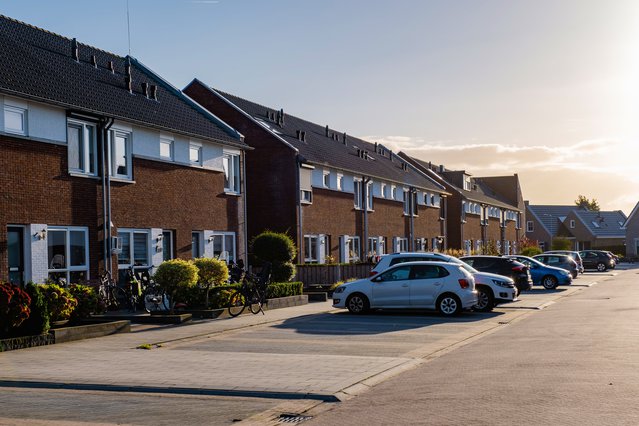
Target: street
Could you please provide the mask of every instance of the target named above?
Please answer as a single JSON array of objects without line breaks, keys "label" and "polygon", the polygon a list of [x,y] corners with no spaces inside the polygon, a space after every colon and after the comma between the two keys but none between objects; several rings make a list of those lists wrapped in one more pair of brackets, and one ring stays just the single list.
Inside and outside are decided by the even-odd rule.
[{"label": "street", "polygon": [[[30,424],[40,421],[146,424],[228,424],[241,421],[247,424],[277,424],[281,414],[300,413],[314,417],[305,424],[410,424],[457,424],[471,421],[477,424],[548,423],[637,424],[634,396],[636,392],[636,331],[638,290],[633,287],[637,270],[584,274],[571,285],[552,292],[537,287],[514,304],[499,307],[491,314],[466,313],[449,321],[432,312],[380,312],[359,317],[331,309],[329,302],[270,311],[263,315],[213,321],[201,321],[182,327],[136,326],[133,333],[0,354],[0,424]],[[145,342],[153,345],[151,350],[134,349]]]}]

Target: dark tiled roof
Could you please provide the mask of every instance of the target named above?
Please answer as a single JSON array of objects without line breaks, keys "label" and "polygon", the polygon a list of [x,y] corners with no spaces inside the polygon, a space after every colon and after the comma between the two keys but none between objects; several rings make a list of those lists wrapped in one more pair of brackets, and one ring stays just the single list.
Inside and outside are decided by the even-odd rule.
[{"label": "dark tiled roof", "polygon": [[602,211],[600,212],[575,209],[574,211],[576,216],[585,224],[593,235],[597,237],[625,237],[625,230],[621,228],[627,219],[624,213],[620,211]]},{"label": "dark tiled roof", "polygon": [[528,208],[542,223],[553,236],[557,234],[561,222],[559,218],[564,218],[571,212],[577,209],[577,206],[546,205],[529,205]]},{"label": "dark tiled roof", "polygon": [[[479,178],[471,178],[471,182],[473,186],[471,190],[467,191],[455,185],[436,172],[428,162],[412,157],[411,158],[423,167],[443,180],[454,190],[470,201],[482,203],[501,208],[519,211],[520,209],[516,206],[509,203],[492,190],[490,187]],[[451,172],[450,170],[446,170],[447,172]]]},{"label": "dark tiled roof", "polygon": [[[133,94],[128,92],[125,82],[125,66],[127,59],[78,42],[79,62],[72,58],[72,40],[36,27],[0,15],[0,92],[53,104],[80,111],[93,113],[195,137],[227,143],[239,146],[245,146],[237,132],[210,114],[136,60],[131,57],[131,70],[133,82]],[[142,82],[157,86],[157,101],[144,97],[141,86]],[[97,68],[90,63],[92,54],[97,58]],[[113,62],[115,73],[107,68],[109,61]]]},{"label": "dark tiled roof", "polygon": [[[343,143],[344,134],[331,128],[327,137],[325,127],[285,113],[283,126],[279,126],[276,121],[270,121],[270,115],[277,117],[280,112],[276,109],[261,105],[215,89],[211,89],[287,142],[298,150],[300,155],[308,162],[317,165],[322,165],[366,175],[434,191],[444,192],[444,188],[409,165],[407,170],[402,169],[403,160],[393,154],[393,162],[389,158],[390,151],[386,148],[381,152],[376,152],[376,145],[358,138],[348,135],[346,137],[347,143]],[[358,157],[357,148],[368,153],[368,159]],[[297,131],[305,132],[305,141],[298,140]],[[378,151],[383,148],[379,144]]]}]

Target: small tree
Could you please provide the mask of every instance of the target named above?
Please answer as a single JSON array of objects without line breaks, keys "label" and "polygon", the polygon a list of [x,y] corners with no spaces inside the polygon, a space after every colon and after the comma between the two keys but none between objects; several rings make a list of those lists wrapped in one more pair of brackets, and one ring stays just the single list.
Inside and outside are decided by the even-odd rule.
[{"label": "small tree", "polygon": [[521,255],[531,257],[538,254],[543,253],[539,246],[538,241],[530,239],[524,236],[519,242],[520,252]]},{"label": "small tree", "polygon": [[590,200],[586,197],[582,195],[578,195],[578,197],[575,201],[575,205],[578,207],[586,209],[586,210],[595,211],[597,212],[600,211],[600,207],[596,199],[592,197],[592,200]]},{"label": "small tree", "polygon": [[161,263],[153,277],[155,282],[170,296],[170,313],[172,314],[174,310],[176,295],[180,289],[184,289],[195,286],[198,281],[198,268],[191,262],[180,259],[173,259]]},{"label": "small tree", "polygon": [[552,250],[571,250],[572,246],[572,245],[571,241],[566,238],[562,237],[555,237],[552,242]]},{"label": "small tree", "polygon": [[209,293],[211,286],[220,285],[228,280],[229,276],[228,267],[224,261],[212,258],[198,258],[193,260],[193,262],[198,269],[199,285],[204,287],[206,291],[205,296],[205,307],[209,308]]},{"label": "small tree", "polygon": [[294,243],[290,237],[286,234],[269,231],[265,231],[254,238],[251,243],[252,252],[255,257],[262,262],[270,262],[272,265],[272,280],[275,282],[285,282],[290,280],[295,274],[295,266],[292,261],[296,254],[296,248]]}]

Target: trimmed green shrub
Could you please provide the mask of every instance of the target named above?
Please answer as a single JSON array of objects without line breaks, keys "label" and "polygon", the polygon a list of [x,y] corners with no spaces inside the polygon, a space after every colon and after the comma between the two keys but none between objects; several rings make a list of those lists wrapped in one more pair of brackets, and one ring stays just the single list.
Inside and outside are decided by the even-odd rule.
[{"label": "trimmed green shrub", "polygon": [[43,287],[30,282],[26,286],[25,290],[31,299],[30,310],[31,308],[31,313],[28,319],[17,329],[15,334],[18,336],[32,336],[47,333],[50,327],[50,321],[47,301],[46,301]]},{"label": "trimmed green shrub", "polygon": [[296,248],[292,239],[287,234],[268,231],[266,231],[254,237],[251,243],[252,253],[260,260],[270,262],[273,264],[291,262],[296,254]]},{"label": "trimmed green shrub", "polygon": [[199,280],[198,284],[204,288],[205,288],[205,300],[204,305],[209,307],[209,293],[211,286],[221,285],[227,281],[229,277],[229,273],[227,264],[224,261],[212,258],[198,258],[193,260],[193,262],[198,269]]},{"label": "trimmed green shrub", "polygon": [[542,253],[542,250],[538,247],[534,246],[530,246],[522,249],[520,252],[521,255],[531,257]]},{"label": "trimmed green shrub", "polygon": [[31,299],[29,295],[18,286],[8,283],[0,282],[0,336],[9,336],[9,333],[22,324],[30,316],[30,307]]},{"label": "trimmed green shrub", "polygon": [[303,294],[303,282],[280,282],[278,283],[273,283],[268,285],[266,295],[267,299],[283,297],[299,295]]},{"label": "trimmed green shrub", "polygon": [[75,309],[78,303],[77,301],[68,290],[56,284],[45,284],[41,286],[44,294],[45,301],[46,301],[51,322],[68,320]]},{"label": "trimmed green shrub", "polygon": [[89,317],[92,313],[96,313],[98,309],[98,299],[96,289],[90,286],[77,284],[73,284],[69,286],[69,291],[73,297],[77,300],[77,305],[71,316],[71,321],[77,321]]},{"label": "trimmed green shrub", "polygon": [[271,276],[271,280],[274,282],[287,282],[294,278],[296,271],[296,266],[290,262],[284,263],[275,263],[272,265]]},{"label": "trimmed green shrub", "polygon": [[235,289],[219,289],[211,295],[210,304],[210,309],[222,309],[228,307],[230,303],[230,296],[234,293]]},{"label": "trimmed green shrub", "polygon": [[196,286],[198,279],[198,268],[191,262],[180,259],[173,259],[164,262],[159,265],[156,272],[153,277],[155,281],[170,297],[171,302],[170,313],[173,313],[178,290]]}]

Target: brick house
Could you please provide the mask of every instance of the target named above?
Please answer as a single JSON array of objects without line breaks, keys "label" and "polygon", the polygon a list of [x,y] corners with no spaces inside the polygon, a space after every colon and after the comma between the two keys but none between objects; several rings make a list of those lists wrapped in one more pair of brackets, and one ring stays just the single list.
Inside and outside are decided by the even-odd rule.
[{"label": "brick house", "polygon": [[404,153],[399,153],[402,157],[424,172],[429,174],[451,194],[448,201],[447,231],[449,247],[463,250],[468,253],[473,252],[481,252],[490,245],[497,249],[500,253],[507,254],[518,252],[518,244],[523,236],[521,225],[524,219],[524,203],[518,175],[491,177],[473,177],[465,171],[454,171],[411,157]]},{"label": "brick house", "polygon": [[261,105],[211,88],[196,79],[183,90],[186,94],[242,133],[253,150],[247,152],[247,215],[249,239],[266,229],[289,233],[298,246],[298,263],[325,263],[329,261],[351,262],[390,252],[413,250],[438,250],[446,245],[445,206],[447,193],[442,185],[425,175],[380,144],[371,143],[336,130],[287,114],[282,110]]},{"label": "brick house", "polygon": [[133,57],[118,56],[0,15],[0,210],[0,280],[44,282],[47,278],[64,278],[68,283],[95,279],[102,269],[112,270],[115,277],[130,266],[148,268],[172,257],[213,256],[226,251],[231,258],[246,256],[243,160],[246,147],[241,134],[201,107]]},{"label": "brick house", "polygon": [[625,233],[625,254],[627,258],[635,260],[639,259],[639,201],[635,206],[626,220],[623,226]]},{"label": "brick house", "polygon": [[[552,246],[552,240],[556,237],[561,235],[559,233],[564,221],[570,212],[576,209],[576,206],[556,205],[531,205],[529,201],[525,201],[526,207],[526,237],[533,241],[537,241],[541,250],[550,250]],[[561,234],[567,238],[571,238],[565,231]]]}]

